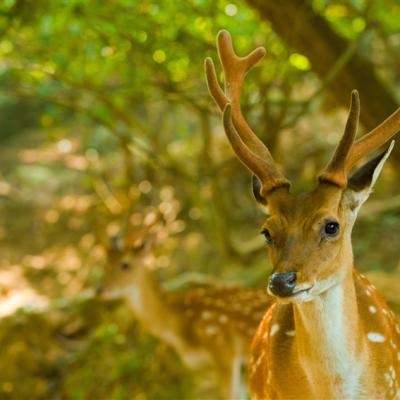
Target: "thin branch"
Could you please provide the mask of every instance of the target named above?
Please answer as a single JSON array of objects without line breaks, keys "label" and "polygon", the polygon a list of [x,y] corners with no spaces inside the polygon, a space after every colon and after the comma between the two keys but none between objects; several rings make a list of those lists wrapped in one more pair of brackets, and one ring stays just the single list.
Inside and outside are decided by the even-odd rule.
[{"label": "thin branch", "polygon": [[327,88],[335,79],[343,69],[349,61],[356,51],[360,44],[364,39],[366,35],[370,33],[370,31],[365,30],[357,39],[350,43],[346,50],[340,57],[331,69],[319,86],[314,92],[308,99],[303,101],[300,110],[291,118],[284,124],[279,129],[286,129],[295,125],[296,125],[299,120],[300,119],[311,110],[315,103],[324,92]]}]

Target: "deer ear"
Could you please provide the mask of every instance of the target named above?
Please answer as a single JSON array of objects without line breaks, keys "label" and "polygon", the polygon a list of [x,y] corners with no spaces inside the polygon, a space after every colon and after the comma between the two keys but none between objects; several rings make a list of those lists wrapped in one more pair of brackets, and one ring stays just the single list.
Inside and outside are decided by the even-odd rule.
[{"label": "deer ear", "polygon": [[113,236],[109,238],[109,247],[111,250],[118,251],[123,251],[124,249],[124,244],[122,238],[117,234],[118,235],[113,235]]},{"label": "deer ear", "polygon": [[260,181],[256,175],[253,175],[252,178],[252,188],[253,194],[257,202],[261,205],[265,207],[267,206],[267,201],[261,194],[261,192],[262,186]]},{"label": "deer ear", "polygon": [[388,158],[394,146],[394,141],[392,141],[388,149],[359,168],[351,177],[348,182],[347,188],[345,189],[344,196],[349,202],[350,208],[358,211],[358,209],[368,198],[380,174],[384,164]]}]

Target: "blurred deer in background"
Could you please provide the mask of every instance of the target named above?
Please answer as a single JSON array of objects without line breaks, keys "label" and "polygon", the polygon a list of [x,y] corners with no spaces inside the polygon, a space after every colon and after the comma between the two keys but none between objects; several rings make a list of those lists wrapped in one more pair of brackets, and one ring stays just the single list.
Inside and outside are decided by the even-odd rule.
[{"label": "blurred deer in background", "polygon": [[153,275],[155,249],[165,237],[167,228],[161,212],[153,212],[146,215],[144,225],[123,238],[113,238],[108,253],[109,264],[104,277],[101,293],[105,298],[116,298],[125,297],[138,320],[148,332],[173,347],[187,367],[197,369],[210,365],[215,367],[217,374],[217,382],[223,399],[239,399],[243,394],[241,368],[247,361],[251,340],[270,302],[264,291],[252,289],[236,288],[225,288],[193,289],[180,292],[168,292],[162,289]]},{"label": "blurred deer in background", "polygon": [[393,142],[385,151],[362,166],[349,178],[350,172],[359,160],[387,142],[400,129],[400,108],[379,126],[354,143],[360,110],[358,92],[352,91],[350,110],[344,133],[329,164],[319,177],[317,187],[311,193],[297,194],[290,192],[290,183],[279,170],[268,149],[253,132],[241,114],[240,97],[245,74],[266,54],[264,48],[258,48],[245,57],[238,57],[234,52],[230,35],[225,30],[218,34],[217,45],[225,79],[225,92],[219,87],[212,59],[206,59],[205,68],[210,93],[223,114],[223,123],[226,134],[237,156],[253,173],[253,190],[256,200],[266,209],[268,216],[262,228],[273,268],[267,289],[277,300],[264,317],[253,340],[250,362],[250,383],[252,396],[256,399],[363,399],[400,398],[398,377],[400,372],[400,327],[381,297],[367,279],[353,268],[351,233],[359,209],[367,199],[393,147]]}]

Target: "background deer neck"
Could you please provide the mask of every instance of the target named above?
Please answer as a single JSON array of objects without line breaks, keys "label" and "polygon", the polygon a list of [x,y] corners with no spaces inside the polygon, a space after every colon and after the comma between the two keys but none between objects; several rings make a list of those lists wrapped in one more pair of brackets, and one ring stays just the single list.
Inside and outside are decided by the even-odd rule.
[{"label": "background deer neck", "polygon": [[154,280],[153,272],[146,267],[142,266],[137,268],[132,284],[126,288],[126,292],[127,298],[135,313],[142,322],[149,323],[153,320],[159,319],[159,315],[167,308],[165,301],[163,301],[163,294],[158,283]]},{"label": "background deer neck", "polygon": [[183,328],[182,311],[175,308],[173,304],[168,301],[169,294],[162,290],[159,284],[155,279],[152,271],[146,267],[139,267],[136,272],[134,282],[131,286],[127,287],[126,296],[136,315],[137,319],[141,322],[148,332],[164,341],[173,347],[178,353],[185,364],[190,367],[197,367],[204,364],[209,361],[207,351],[204,349],[194,347],[187,339],[183,333]]}]

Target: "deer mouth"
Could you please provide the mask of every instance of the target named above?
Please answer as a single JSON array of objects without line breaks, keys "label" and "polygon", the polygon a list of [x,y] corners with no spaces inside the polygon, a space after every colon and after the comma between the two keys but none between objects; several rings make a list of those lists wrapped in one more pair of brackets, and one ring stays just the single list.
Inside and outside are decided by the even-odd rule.
[{"label": "deer mouth", "polygon": [[302,286],[300,287],[288,296],[284,297],[278,297],[278,302],[285,303],[305,302],[313,299],[313,295],[309,292],[314,288],[314,285],[304,287],[304,285],[300,285]]},{"label": "deer mouth", "polygon": [[311,300],[311,294],[309,293],[315,286],[313,282],[297,282],[297,273],[294,271],[288,271],[284,272],[276,272],[272,273],[270,277],[268,282],[267,291],[271,296],[276,297],[278,302],[286,303],[291,302],[304,301]]},{"label": "deer mouth", "polygon": [[289,297],[292,297],[298,295],[302,293],[307,293],[315,286],[313,285],[310,286],[305,288],[301,288],[293,292],[291,296]]}]

